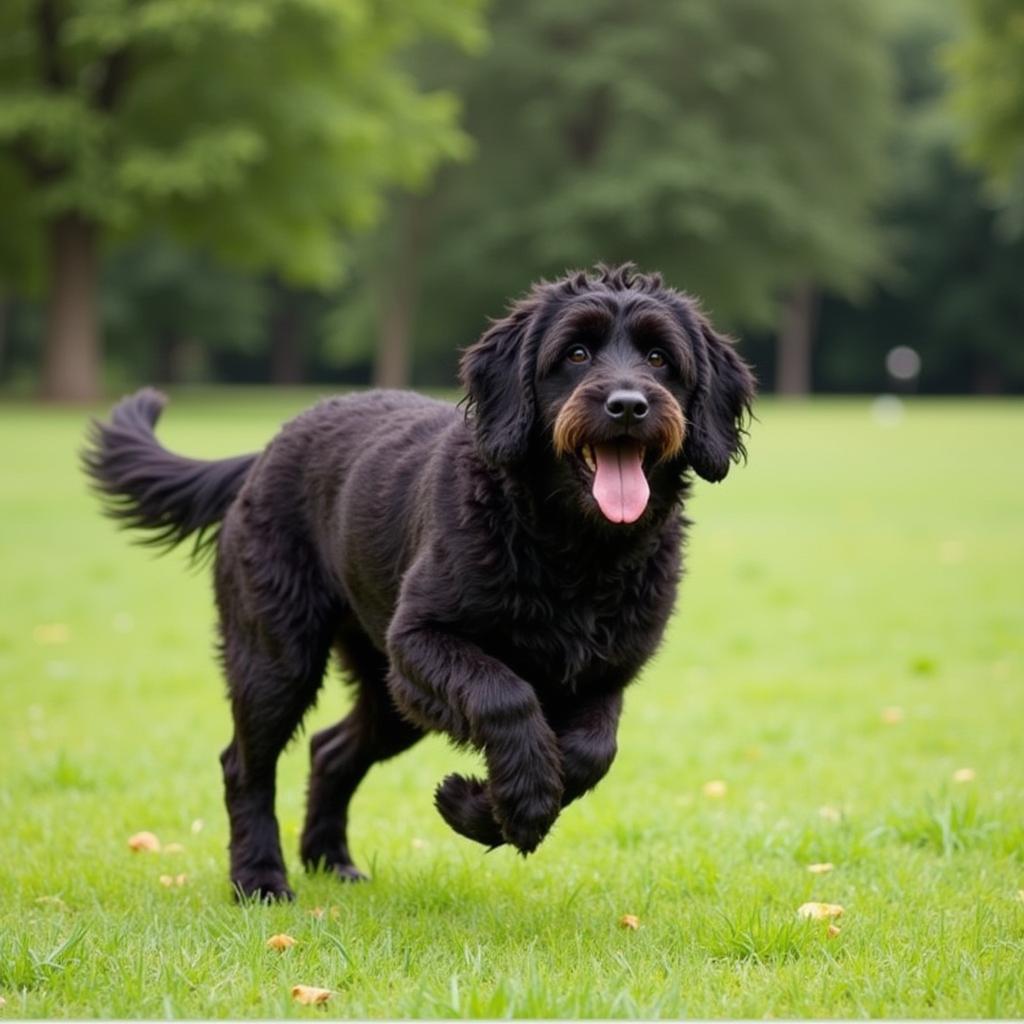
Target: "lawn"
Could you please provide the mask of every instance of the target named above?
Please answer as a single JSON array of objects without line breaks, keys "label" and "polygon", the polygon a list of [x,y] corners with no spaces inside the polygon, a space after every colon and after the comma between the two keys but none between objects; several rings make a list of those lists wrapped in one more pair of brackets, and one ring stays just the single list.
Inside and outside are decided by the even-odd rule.
[{"label": "lawn", "polygon": [[[373,772],[353,802],[352,851],[373,882],[350,887],[302,874],[296,861],[307,753],[301,736],[282,759],[277,807],[298,901],[282,907],[234,906],[226,878],[226,827],[216,754],[229,736],[228,713],[212,652],[212,605],[206,572],[189,572],[180,553],[155,560],[102,519],[74,464],[85,414],[9,405],[0,412],[0,560],[4,604],[0,626],[0,977],[1,1017],[641,1017],[1024,1016],[1024,404],[914,400],[899,422],[880,422],[867,399],[790,405],[762,402],[750,442],[750,461],[720,485],[697,484],[686,583],[666,644],[628,695],[617,765],[595,793],[568,809],[539,852],[525,861],[504,848],[489,855],[447,830],[430,801],[442,774],[475,763],[436,736]],[[172,401],[160,436],[188,454],[226,455],[258,446],[312,395],[204,392]],[[321,727],[342,715],[347,695],[332,677],[308,726]],[[795,912],[807,900],[842,904],[838,936]],[[326,1008],[302,1008],[289,995],[296,982],[334,991]],[[145,828],[177,851],[130,853],[127,838]],[[277,932],[298,940],[284,953],[264,945]]]}]

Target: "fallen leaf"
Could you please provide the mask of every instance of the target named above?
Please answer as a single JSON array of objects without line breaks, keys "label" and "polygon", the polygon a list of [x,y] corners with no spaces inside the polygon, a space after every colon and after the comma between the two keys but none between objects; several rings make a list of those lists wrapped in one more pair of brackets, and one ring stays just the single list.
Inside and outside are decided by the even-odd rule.
[{"label": "fallen leaf", "polygon": [[317,1005],[325,1003],[334,994],[329,990],[310,986],[300,985],[294,985],[291,990],[292,998],[297,1002],[304,1005]]},{"label": "fallen leaf", "polygon": [[175,878],[175,882],[177,886],[184,886],[187,882],[187,874],[178,874]]},{"label": "fallen leaf", "polygon": [[70,639],[70,628],[63,623],[38,624],[33,630],[33,639],[38,645],[51,646],[66,644]]},{"label": "fallen leaf", "polygon": [[701,790],[706,797],[713,799],[720,799],[726,796],[728,789],[727,783],[722,780],[712,780],[705,783]]},{"label": "fallen leaf", "polygon": [[54,906],[62,910],[67,909],[67,905],[59,896],[43,896],[35,899],[34,903]]},{"label": "fallen leaf", "polygon": [[807,866],[807,871],[813,874],[825,874],[830,872],[834,869],[834,865],[830,862],[825,862],[821,863],[815,863]]},{"label": "fallen leaf", "polygon": [[974,781],[976,777],[975,770],[965,767],[956,770],[952,776],[953,782],[960,784],[968,783]]},{"label": "fallen leaf", "polygon": [[819,816],[825,820],[834,823],[838,823],[842,818],[842,814],[840,810],[831,806],[826,805],[819,808]]},{"label": "fallen leaf", "polygon": [[283,951],[295,945],[297,941],[292,936],[282,933],[271,936],[266,943],[266,947],[279,951]]},{"label": "fallen leaf", "polygon": [[884,708],[881,713],[881,719],[884,724],[893,725],[901,723],[904,718],[904,712],[902,708],[897,706],[890,706]]},{"label": "fallen leaf", "polygon": [[819,920],[826,920],[843,916],[844,909],[841,905],[817,902],[809,902],[801,905],[797,911],[798,916],[806,919]]},{"label": "fallen leaf", "polygon": [[827,930],[827,934],[830,939],[838,937],[841,933],[841,929],[837,925],[833,924],[829,924]]},{"label": "fallen leaf", "polygon": [[621,927],[631,930],[638,930],[640,926],[640,921],[638,916],[631,914],[623,914],[619,921]]},{"label": "fallen leaf", "polygon": [[169,843],[163,847],[163,852],[167,854],[175,854],[184,852],[185,848],[181,843],[175,843]]},{"label": "fallen leaf", "polygon": [[151,832],[145,831],[134,834],[130,837],[128,841],[129,848],[134,852],[158,852],[160,849],[160,842],[157,836]]}]

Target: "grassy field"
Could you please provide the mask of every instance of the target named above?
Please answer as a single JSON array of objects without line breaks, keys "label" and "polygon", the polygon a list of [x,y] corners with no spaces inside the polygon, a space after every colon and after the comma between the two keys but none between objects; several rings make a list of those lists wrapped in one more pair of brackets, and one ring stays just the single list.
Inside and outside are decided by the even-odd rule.
[{"label": "grassy field", "polygon": [[[304,738],[282,760],[278,810],[298,902],[282,907],[234,907],[226,879],[226,831],[216,754],[229,736],[228,714],[212,653],[212,609],[206,573],[188,573],[179,554],[155,561],[102,520],[74,465],[85,414],[14,406],[0,411],[0,688],[0,1017],[339,1017],[1024,1016],[1024,405],[913,401],[900,423],[878,423],[867,400],[789,406],[762,402],[747,465],[719,486],[699,485],[690,512],[695,521],[680,608],[661,653],[629,693],[617,764],[601,787],[565,813],[550,838],[527,862],[504,849],[488,855],[448,831],[430,804],[442,774],[474,763],[435,737],[373,772],[353,802],[352,850],[374,881],[354,888],[302,874],[296,861],[306,762]],[[188,454],[226,455],[259,446],[310,394],[206,395],[172,401],[161,434]],[[839,935],[795,913],[806,900],[842,904]],[[340,718],[347,696],[332,677],[310,727]],[[334,991],[325,1008],[298,1007],[289,993],[296,982]],[[131,854],[127,837],[146,828],[178,851]],[[283,931],[299,941],[283,954],[266,948],[266,938]],[[619,924],[624,913],[640,919],[636,931]]]}]

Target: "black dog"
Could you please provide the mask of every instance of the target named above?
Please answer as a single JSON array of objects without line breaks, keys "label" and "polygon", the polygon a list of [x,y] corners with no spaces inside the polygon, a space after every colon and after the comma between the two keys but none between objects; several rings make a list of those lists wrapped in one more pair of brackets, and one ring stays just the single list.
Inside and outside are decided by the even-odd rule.
[{"label": "black dog", "polygon": [[436,791],[436,806],[453,830],[490,847],[508,842],[526,855],[538,846],[562,810],[603,778],[615,755],[622,691],[656,650],[671,610],[681,570],[684,500],[692,471],[715,482],[744,451],[742,437],[754,391],[752,373],[689,298],[664,286],[659,276],[603,267],[537,286],[463,355],[460,374],[469,396],[465,415],[453,406],[409,393],[378,391],[327,400],[288,423],[261,454],[210,462],[186,459],[161,448],[152,431],[165,399],[146,389],[118,404],[108,424],[95,424],[84,465],[107,499],[107,510],[130,526],[155,531],[149,542],[170,547],[194,534],[197,552],[215,543],[221,649],[234,719],[234,737],[221,755],[230,823],[231,879],[239,894],[290,898],[274,809],[276,761],[316,697],[333,647],[356,688],[355,708],[340,723],[312,737],[307,816],[301,841],[302,862],[349,879],[361,877],[348,852],[346,832],[348,802],[371,765],[404,751],[431,729],[483,751],[487,779],[449,775]]}]

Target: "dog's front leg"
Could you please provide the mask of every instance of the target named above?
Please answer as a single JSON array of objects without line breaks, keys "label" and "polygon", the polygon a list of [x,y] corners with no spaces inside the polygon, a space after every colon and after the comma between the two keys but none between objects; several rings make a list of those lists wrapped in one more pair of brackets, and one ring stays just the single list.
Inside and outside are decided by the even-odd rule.
[{"label": "dog's front leg", "polygon": [[486,817],[475,824],[467,821],[464,828],[438,805],[455,829],[490,845],[507,840],[524,854],[532,852],[549,831],[560,810],[564,786],[558,740],[546,720],[534,690],[500,661],[485,654],[474,644],[434,626],[411,622],[398,614],[388,637],[392,668],[388,683],[392,698],[404,715],[422,727],[446,732],[459,742],[468,742],[483,752],[488,771]]}]

